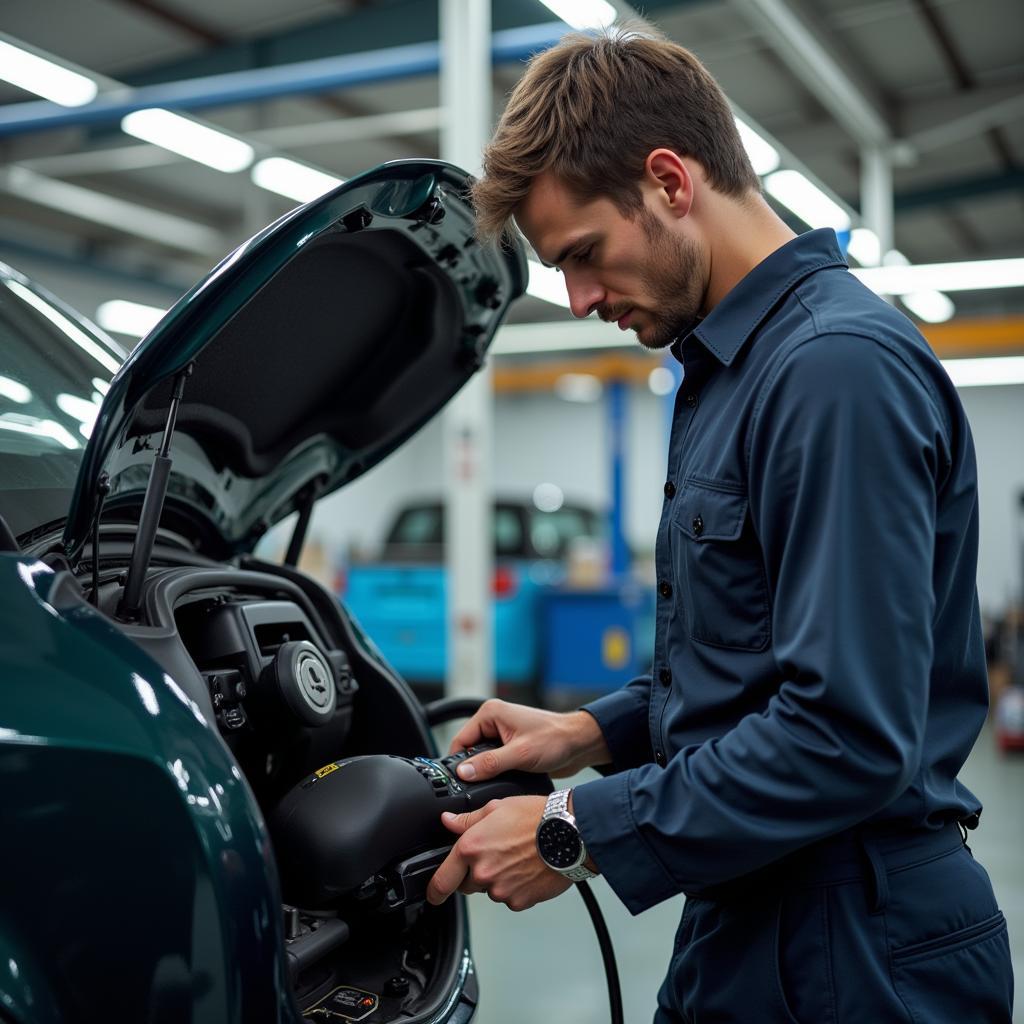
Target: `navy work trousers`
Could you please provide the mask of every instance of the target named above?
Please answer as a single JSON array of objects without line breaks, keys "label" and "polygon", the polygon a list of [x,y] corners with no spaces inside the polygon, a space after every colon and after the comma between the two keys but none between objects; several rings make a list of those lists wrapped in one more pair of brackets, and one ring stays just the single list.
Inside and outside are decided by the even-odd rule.
[{"label": "navy work trousers", "polygon": [[777,866],[714,893],[687,898],[668,973],[659,995],[655,1024],[934,1024],[1011,1024],[1013,981],[1006,922],[996,903],[989,877],[962,839],[958,824],[952,823],[940,831],[897,834],[847,833],[801,852]]}]

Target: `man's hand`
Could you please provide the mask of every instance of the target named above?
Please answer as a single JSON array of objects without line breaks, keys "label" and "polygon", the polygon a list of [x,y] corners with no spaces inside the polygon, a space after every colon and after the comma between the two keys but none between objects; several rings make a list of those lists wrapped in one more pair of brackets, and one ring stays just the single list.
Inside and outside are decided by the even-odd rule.
[{"label": "man's hand", "polygon": [[451,753],[488,740],[501,740],[501,749],[485,752],[461,763],[457,769],[460,778],[466,781],[482,781],[512,769],[547,773],[557,777],[570,775],[586,767],[611,762],[611,756],[596,720],[586,711],[557,713],[497,700],[487,700],[451,741]]},{"label": "man's hand", "polygon": [[460,814],[444,813],[442,820],[446,827],[460,836],[449,855],[436,871],[427,887],[427,900],[434,905],[439,905],[456,890],[466,893],[486,892],[493,901],[506,904],[512,911],[521,911],[559,895],[572,884],[543,863],[536,848],[536,830],[542,816],[546,800],[544,796],[520,796],[491,801],[481,809]]}]

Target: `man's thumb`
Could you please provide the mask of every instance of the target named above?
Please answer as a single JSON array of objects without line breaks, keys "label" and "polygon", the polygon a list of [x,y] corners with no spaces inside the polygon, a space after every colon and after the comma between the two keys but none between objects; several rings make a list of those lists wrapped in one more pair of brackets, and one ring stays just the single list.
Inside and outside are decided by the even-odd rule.
[{"label": "man's thumb", "polygon": [[502,762],[503,758],[499,756],[503,748],[495,750],[488,750],[467,759],[458,766],[457,771],[460,779],[467,782],[487,780],[499,774],[507,768]]}]

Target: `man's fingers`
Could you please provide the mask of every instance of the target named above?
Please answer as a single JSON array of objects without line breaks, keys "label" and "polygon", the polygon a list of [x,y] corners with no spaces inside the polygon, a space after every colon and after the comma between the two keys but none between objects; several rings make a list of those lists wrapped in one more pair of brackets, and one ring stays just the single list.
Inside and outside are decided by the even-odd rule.
[{"label": "man's fingers", "polygon": [[438,868],[428,884],[426,894],[428,902],[432,905],[439,905],[458,889],[468,874],[468,867],[456,846]]},{"label": "man's fingers", "polygon": [[514,766],[510,760],[514,753],[513,747],[500,747],[494,750],[485,751],[460,763],[457,768],[457,772],[460,778],[465,781],[480,781],[492,778]]},{"label": "man's fingers", "polygon": [[454,753],[468,748],[486,740],[493,741],[501,735],[496,717],[503,705],[502,701],[493,699],[485,702],[480,708],[462,727],[452,740],[449,753]]},{"label": "man's fingers", "polygon": [[444,812],[441,816],[443,825],[451,831],[460,835],[466,831],[474,824],[479,821],[493,810],[491,803],[474,811],[460,813]]}]

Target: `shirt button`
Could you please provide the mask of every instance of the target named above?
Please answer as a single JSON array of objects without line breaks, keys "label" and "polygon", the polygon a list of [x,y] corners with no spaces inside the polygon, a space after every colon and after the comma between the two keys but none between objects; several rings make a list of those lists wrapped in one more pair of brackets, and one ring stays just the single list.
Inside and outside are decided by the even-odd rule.
[{"label": "shirt button", "polygon": [[692,521],[692,530],[695,536],[700,537],[704,530],[704,521],[699,513]]},{"label": "shirt button", "polygon": [[675,484],[671,481],[667,481],[664,486],[664,493],[666,498],[670,499],[675,496],[676,491]]},{"label": "shirt button", "polygon": [[692,409],[696,407],[698,403],[698,399],[696,393],[687,393],[685,397],[685,402],[687,406]]},{"label": "shirt button", "polygon": [[670,584],[666,581],[663,580],[658,583],[658,592],[661,597],[668,598],[672,596],[672,589]]},{"label": "shirt button", "polygon": [[670,670],[666,668],[662,668],[659,673],[659,681],[666,686],[670,685],[671,681],[671,674]]},{"label": "shirt button", "polygon": [[665,754],[660,749],[655,752],[655,761],[658,765],[663,767],[666,763],[666,759]]}]

